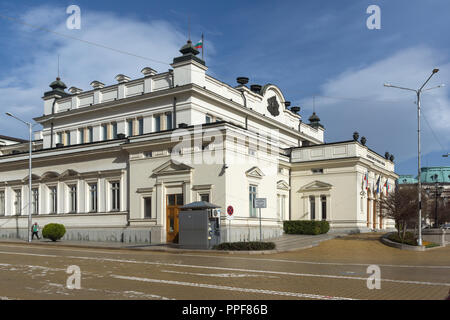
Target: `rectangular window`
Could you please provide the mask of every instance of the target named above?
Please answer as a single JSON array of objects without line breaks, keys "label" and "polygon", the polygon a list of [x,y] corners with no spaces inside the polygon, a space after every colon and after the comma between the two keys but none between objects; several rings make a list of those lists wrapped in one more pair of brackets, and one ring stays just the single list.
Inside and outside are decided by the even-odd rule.
[{"label": "rectangular window", "polygon": [[168,130],[172,129],[172,113],[170,112],[166,114],[166,130]]},{"label": "rectangular window", "polygon": [[69,193],[70,209],[70,213],[76,213],[77,211],[77,187],[76,185],[72,185],[70,186],[69,187]]},{"label": "rectangular window", "polygon": [[277,196],[278,204],[277,209],[278,217],[282,220],[284,220],[285,210],[286,197],[287,196],[278,194]]},{"label": "rectangular window", "polygon": [[93,142],[94,138],[94,136],[93,127],[89,127],[88,130],[88,142]]},{"label": "rectangular window", "polygon": [[14,204],[15,208],[15,213],[16,215],[20,215],[21,213],[22,205],[21,190],[15,190],[15,200]]},{"label": "rectangular window", "polygon": [[64,144],[68,146],[71,145],[71,140],[70,133],[68,130],[66,133],[65,131],[66,139],[66,144]]},{"label": "rectangular window", "polygon": [[249,209],[250,217],[256,217],[257,215],[256,211],[257,211],[255,207],[254,209],[254,202],[257,196],[257,186],[251,185],[249,187]]},{"label": "rectangular window", "polygon": [[133,120],[131,119],[127,121],[128,127],[128,136],[132,136],[134,135]]},{"label": "rectangular window", "polygon": [[119,211],[120,209],[120,183],[118,182],[111,182],[111,211]]},{"label": "rectangular window", "polygon": [[149,219],[151,218],[151,213],[152,207],[151,209],[152,204],[151,201],[151,197],[147,197],[145,198],[144,199],[144,218]]},{"label": "rectangular window", "polygon": [[36,187],[35,189],[32,189],[32,214],[38,214],[39,206],[39,191]]},{"label": "rectangular window", "polygon": [[102,139],[105,140],[103,141],[108,140],[108,129],[106,124],[103,124],[102,127]]},{"label": "rectangular window", "polygon": [[62,132],[58,132],[60,133],[57,133],[57,143],[63,143],[63,139]]},{"label": "rectangular window", "polygon": [[117,123],[112,123],[112,137],[113,139],[117,139],[117,132],[118,134],[117,127]]},{"label": "rectangular window", "polygon": [[211,116],[207,115],[206,115],[205,120],[206,123],[208,124],[212,122],[211,119],[212,121]]},{"label": "rectangular window", "polygon": [[0,216],[6,215],[5,214],[5,210],[6,212],[5,206],[6,208],[5,197],[5,193],[4,191],[0,191]]},{"label": "rectangular window", "polygon": [[86,129],[79,129],[79,144],[83,144],[85,143],[85,139],[84,130]]},{"label": "rectangular window", "polygon": [[322,196],[321,198],[322,210],[322,220],[327,220],[327,202],[326,204],[327,199],[326,196]]},{"label": "rectangular window", "polygon": [[89,184],[89,211],[92,212],[97,212],[97,205],[98,201],[97,194],[97,184],[95,183],[91,184]]},{"label": "rectangular window", "polygon": [[311,220],[315,220],[315,198],[314,196],[310,196],[310,218]]},{"label": "rectangular window", "polygon": [[210,202],[209,194],[200,194],[200,201],[209,202]]},{"label": "rectangular window", "polygon": [[49,187],[49,193],[50,197],[49,202],[50,200],[49,207],[49,213],[57,214],[57,187],[55,186],[53,187]]},{"label": "rectangular window", "polygon": [[155,132],[161,131],[161,117],[162,116],[158,115],[154,117],[155,121]]},{"label": "rectangular window", "polygon": [[138,121],[138,129],[139,129],[138,133],[139,135],[143,135],[144,133],[144,120],[143,118],[139,118]]}]

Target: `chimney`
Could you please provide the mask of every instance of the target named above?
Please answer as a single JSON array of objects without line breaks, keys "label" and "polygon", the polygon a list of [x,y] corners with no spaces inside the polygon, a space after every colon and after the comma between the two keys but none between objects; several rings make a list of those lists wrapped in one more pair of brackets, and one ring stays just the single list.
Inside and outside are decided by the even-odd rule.
[{"label": "chimney", "polygon": [[91,82],[90,85],[95,89],[100,89],[104,87],[106,85],[98,81],[95,80]]},{"label": "chimney", "polygon": [[118,74],[115,78],[115,80],[119,83],[125,83],[130,81],[130,77],[127,76],[122,74]]},{"label": "chimney", "polygon": [[245,77],[237,77],[237,79],[236,80],[239,85],[244,85],[244,86],[249,82],[249,78]]},{"label": "chimney", "polygon": [[262,88],[262,86],[257,84],[254,84],[250,86],[250,90],[255,93],[260,94],[260,92]]},{"label": "chimney", "polygon": [[141,72],[144,76],[145,77],[149,77],[157,74],[157,71],[149,67],[144,67],[141,71]]},{"label": "chimney", "polygon": [[67,90],[72,94],[78,94],[82,92],[83,92],[83,90],[79,88],[75,87],[71,87]]}]

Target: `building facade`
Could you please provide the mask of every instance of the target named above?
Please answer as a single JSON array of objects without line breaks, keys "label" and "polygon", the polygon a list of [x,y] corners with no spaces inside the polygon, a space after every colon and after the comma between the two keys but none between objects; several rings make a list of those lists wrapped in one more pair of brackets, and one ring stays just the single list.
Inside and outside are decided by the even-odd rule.
[{"label": "building facade", "polygon": [[[50,84],[52,90],[44,93],[44,114],[34,120],[43,127],[33,142],[32,200],[28,200],[28,142],[11,139],[0,145],[0,238],[25,237],[29,204],[35,221],[42,226],[51,222],[63,223],[67,230],[66,239],[77,240],[159,243],[177,242],[179,206],[196,201],[206,201],[221,206],[222,241],[245,241],[259,239],[259,214],[252,204],[254,197],[267,197],[267,207],[261,211],[264,239],[280,236],[284,219],[328,220],[333,230],[368,231],[374,229],[391,228],[393,223],[379,220],[377,202],[397,178],[392,161],[375,153],[357,139],[333,144],[324,144],[324,128],[315,114],[309,118],[309,123],[303,122],[297,107],[290,107],[280,88],[272,84],[247,86],[248,79],[239,77],[237,86],[232,87],[208,75],[206,63],[197,57],[198,52],[189,41],[180,51],[182,55],[173,59],[170,71],[159,73],[148,67],[142,70],[143,77],[133,80],[122,74],[116,76],[117,84],[106,86],[99,81],[91,82],[92,89],[86,92],[73,86],[66,92],[66,86],[59,78]],[[231,205],[234,210],[233,219],[225,219],[225,211]]]}]

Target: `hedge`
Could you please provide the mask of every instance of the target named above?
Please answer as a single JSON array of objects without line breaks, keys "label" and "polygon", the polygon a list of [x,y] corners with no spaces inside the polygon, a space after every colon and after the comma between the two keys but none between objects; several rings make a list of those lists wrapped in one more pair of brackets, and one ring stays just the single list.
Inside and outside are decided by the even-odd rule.
[{"label": "hedge", "polygon": [[328,221],[284,221],[283,227],[286,234],[302,234],[313,235],[324,234],[328,232],[330,228]]},{"label": "hedge", "polygon": [[213,249],[218,250],[244,251],[263,250],[271,250],[275,249],[276,245],[272,242],[260,242],[254,241],[256,242],[228,242],[222,243],[213,247]]},{"label": "hedge", "polygon": [[60,239],[65,235],[66,231],[64,225],[55,223],[46,224],[42,231],[42,233],[43,237],[49,239],[53,241],[56,241]]},{"label": "hedge", "polygon": [[391,233],[386,237],[390,240],[394,242],[401,243],[414,246],[417,246],[417,240],[414,234],[410,232],[406,232],[405,235],[405,239],[402,240],[398,234],[396,233]]}]

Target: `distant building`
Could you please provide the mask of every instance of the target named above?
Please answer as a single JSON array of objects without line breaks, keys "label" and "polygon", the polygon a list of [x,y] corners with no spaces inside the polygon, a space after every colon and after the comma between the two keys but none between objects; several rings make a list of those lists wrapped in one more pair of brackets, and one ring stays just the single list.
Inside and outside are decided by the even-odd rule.
[{"label": "distant building", "polygon": [[[428,191],[429,194],[434,197],[437,187],[438,196],[445,199],[450,199],[450,166],[440,166],[438,167],[425,167],[421,168],[421,181],[423,189]],[[409,186],[416,185],[418,182],[417,176],[409,175],[400,175],[396,182],[400,186]]]}]

